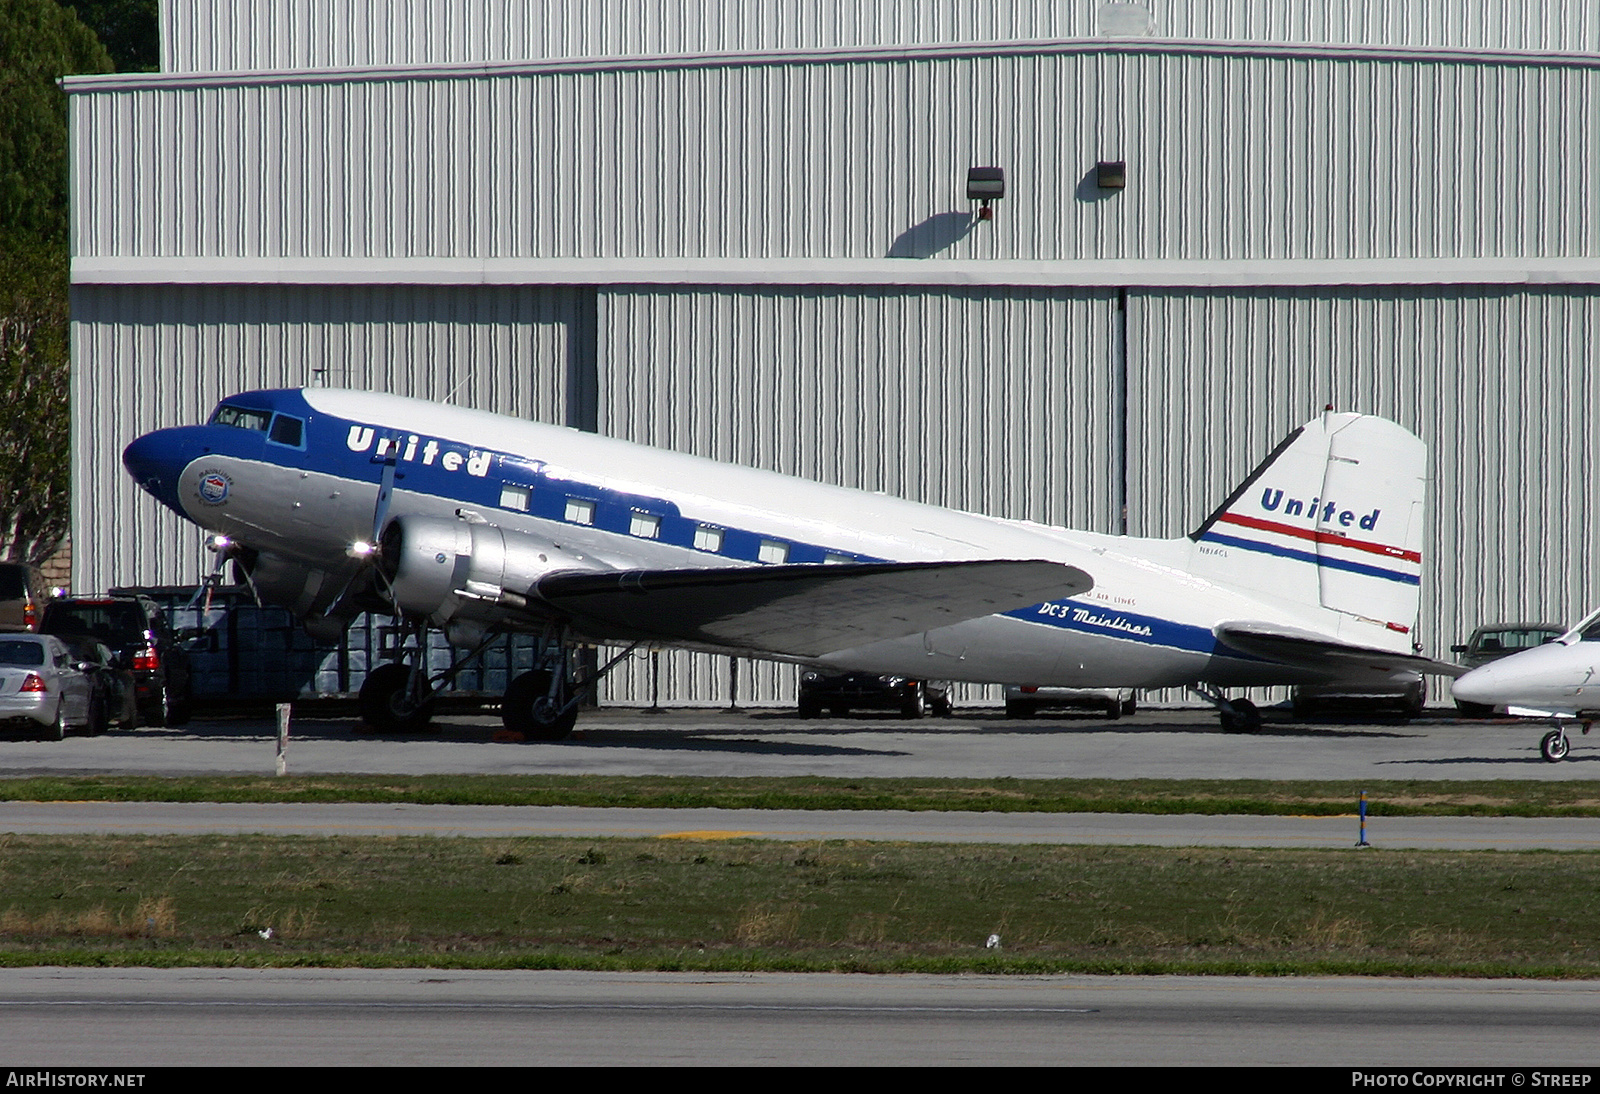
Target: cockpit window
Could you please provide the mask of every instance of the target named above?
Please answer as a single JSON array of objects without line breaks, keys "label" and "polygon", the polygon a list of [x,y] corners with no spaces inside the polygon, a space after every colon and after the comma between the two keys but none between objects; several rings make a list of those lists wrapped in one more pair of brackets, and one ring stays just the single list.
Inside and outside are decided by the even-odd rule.
[{"label": "cockpit window", "polygon": [[267,431],[271,417],[271,412],[223,404],[216,409],[211,420],[211,424],[247,429],[262,432]]},{"label": "cockpit window", "polygon": [[301,447],[303,442],[303,422],[299,419],[278,413],[273,419],[268,439],[275,443],[291,447]]}]

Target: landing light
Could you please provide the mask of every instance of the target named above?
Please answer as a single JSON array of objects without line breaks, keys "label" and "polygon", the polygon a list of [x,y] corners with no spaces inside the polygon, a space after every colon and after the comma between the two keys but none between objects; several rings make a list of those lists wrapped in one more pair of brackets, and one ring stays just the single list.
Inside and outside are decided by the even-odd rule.
[{"label": "landing light", "polygon": [[375,546],[370,542],[358,540],[349,545],[346,552],[347,556],[354,559],[363,559],[371,557],[375,552]]},{"label": "landing light", "polygon": [[225,535],[218,534],[207,537],[205,545],[208,550],[219,554],[226,553],[233,545],[231,538]]}]

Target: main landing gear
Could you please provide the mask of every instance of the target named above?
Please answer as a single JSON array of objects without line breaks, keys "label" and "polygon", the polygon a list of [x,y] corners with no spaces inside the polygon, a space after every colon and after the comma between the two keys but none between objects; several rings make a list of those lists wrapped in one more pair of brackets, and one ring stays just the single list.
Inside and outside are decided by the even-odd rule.
[{"label": "main landing gear", "polygon": [[1255,733],[1261,728],[1262,720],[1259,710],[1252,701],[1242,698],[1230,700],[1219,690],[1208,685],[1192,685],[1189,689],[1217,708],[1222,729],[1230,733]]},{"label": "main landing gear", "polygon": [[[563,628],[547,631],[539,643],[540,656],[534,668],[512,679],[502,699],[502,721],[506,730],[521,740],[556,741],[566,738],[575,726],[579,707],[601,678],[637,648],[637,643],[625,649],[594,674],[580,676],[573,667],[572,649]],[[363,721],[380,732],[415,733],[425,730],[432,718],[436,691],[483,651],[499,634],[489,634],[479,645],[457,659],[444,671],[430,678],[422,666],[427,647],[425,622],[408,621],[404,626],[416,643],[409,645],[403,640],[396,659],[373,670],[360,690],[358,701]]]}]

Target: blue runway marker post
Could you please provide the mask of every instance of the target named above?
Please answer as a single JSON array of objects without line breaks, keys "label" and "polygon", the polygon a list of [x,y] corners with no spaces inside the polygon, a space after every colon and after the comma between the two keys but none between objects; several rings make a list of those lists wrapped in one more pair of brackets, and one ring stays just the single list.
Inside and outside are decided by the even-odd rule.
[{"label": "blue runway marker post", "polygon": [[1359,806],[1359,837],[1356,847],[1371,847],[1366,837],[1367,805],[1367,793],[1363,790],[1360,795]]}]

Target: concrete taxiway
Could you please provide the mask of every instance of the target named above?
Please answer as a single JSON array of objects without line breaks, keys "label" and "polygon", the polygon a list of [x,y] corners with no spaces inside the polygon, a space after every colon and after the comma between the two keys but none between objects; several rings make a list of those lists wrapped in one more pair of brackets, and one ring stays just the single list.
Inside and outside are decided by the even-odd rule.
[{"label": "concrete taxiway", "polygon": [[[251,804],[83,802],[0,802],[0,832],[31,835],[261,833],[277,835],[447,836],[490,838],[545,837],[634,837],[671,839],[864,840],[927,842],[1339,848],[1353,847],[1362,834],[1357,817],[1285,817],[1117,814],[1050,814],[970,812],[733,810],[371,804]],[[1370,819],[1365,833],[1370,846],[1391,849],[1478,850],[1600,850],[1600,818],[1407,817]]]},{"label": "concrete taxiway", "polygon": [[[1561,764],[1546,763],[1537,750],[1545,725],[1505,721],[1464,721],[1444,716],[1404,722],[1297,721],[1276,710],[1258,734],[1225,734],[1208,711],[1150,711],[1117,721],[1071,715],[1012,721],[993,709],[913,722],[886,715],[802,721],[790,710],[717,711],[674,710],[654,715],[632,710],[586,711],[573,738],[559,743],[513,743],[494,740],[500,722],[494,715],[448,715],[438,718],[435,732],[414,738],[362,735],[354,718],[297,714],[292,723],[289,766],[291,773],[452,774],[591,774],[618,775],[1055,778],[1474,779],[1580,779],[1600,774],[1600,740],[1573,733],[1571,755]],[[204,718],[179,729],[150,729],[49,742],[0,739],[0,769],[10,775],[88,773],[151,774],[271,774],[275,764],[275,727],[267,718]]]}]

